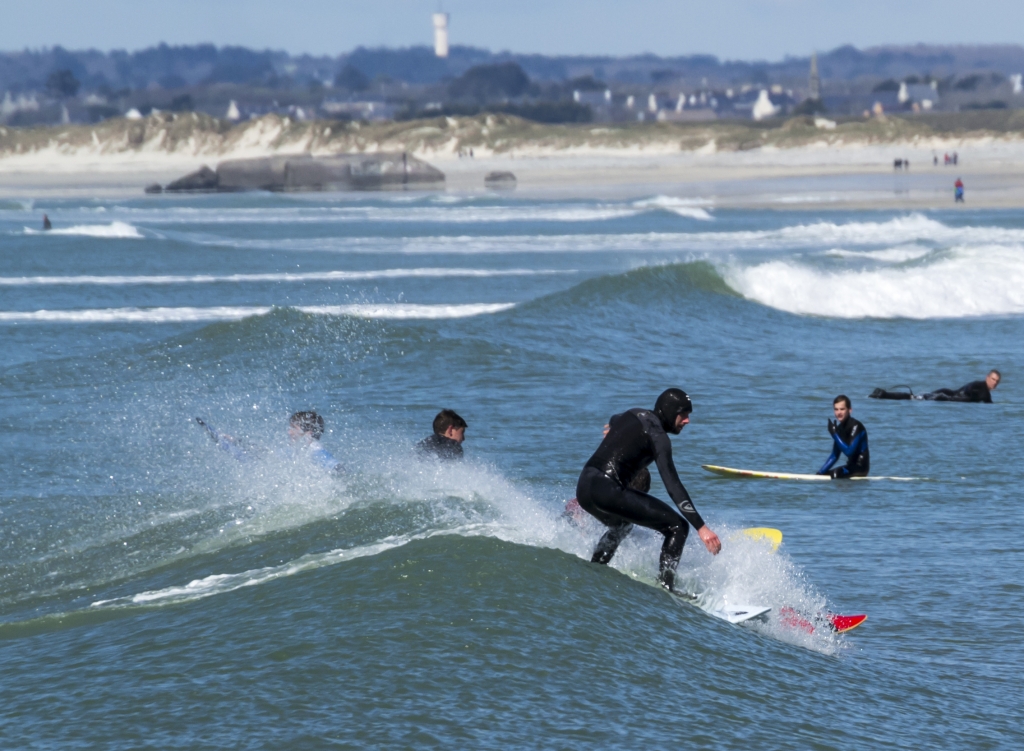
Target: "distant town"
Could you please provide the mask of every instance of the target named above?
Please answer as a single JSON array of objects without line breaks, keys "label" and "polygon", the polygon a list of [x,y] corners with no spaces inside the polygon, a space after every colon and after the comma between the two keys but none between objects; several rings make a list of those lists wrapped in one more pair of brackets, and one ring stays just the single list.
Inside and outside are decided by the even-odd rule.
[{"label": "distant town", "polygon": [[763,120],[805,115],[844,119],[875,115],[1024,108],[1024,46],[906,46],[861,50],[847,46],[805,57],[788,57],[780,62],[723,61],[711,55],[607,57],[522,55],[448,44],[448,15],[434,14],[434,45],[399,49],[361,48],[331,58],[208,45],[155,47],[134,52],[71,51],[58,47],[44,50],[0,53],[0,125],[19,127],[65,123],[95,123],[115,117],[142,118],[156,111],[197,112],[236,122],[274,113],[300,120],[397,121],[444,115],[508,114],[543,123],[666,121]]}]

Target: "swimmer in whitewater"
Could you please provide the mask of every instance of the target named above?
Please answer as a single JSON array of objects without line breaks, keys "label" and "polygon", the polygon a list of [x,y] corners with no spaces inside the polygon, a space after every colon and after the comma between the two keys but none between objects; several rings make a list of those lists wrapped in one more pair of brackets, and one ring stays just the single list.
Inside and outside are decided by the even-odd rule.
[{"label": "swimmer in whitewater", "polygon": [[[610,562],[618,547],[636,524],[654,530],[664,535],[659,564],[659,581],[668,591],[673,591],[676,570],[691,524],[709,551],[715,556],[721,549],[720,539],[704,522],[680,480],[673,462],[669,434],[678,435],[689,421],[693,403],[681,389],[671,388],[660,395],[653,410],[635,408],[613,416],[609,422],[609,432],[583,469],[577,484],[577,498],[581,508],[608,527],[594,550],[592,562],[606,565]],[[660,500],[630,486],[636,478],[652,462],[656,463],[663,482],[679,513]]]},{"label": "swimmer in whitewater", "polygon": [[47,231],[52,229],[52,224],[47,215],[44,212],[43,217],[42,230]]},{"label": "swimmer in whitewater", "polygon": [[448,409],[442,409],[435,418],[432,425],[433,434],[424,439],[417,444],[417,449],[422,455],[449,461],[463,458],[463,451],[462,444],[465,438],[465,431],[468,426],[465,420],[452,410]]},{"label": "swimmer in whitewater", "polygon": [[[345,472],[343,466],[327,451],[318,444],[324,432],[325,426],[324,418],[314,411],[301,411],[290,416],[287,433],[292,442],[292,447],[304,450],[313,464],[327,471],[338,474]],[[195,421],[205,429],[212,440],[223,450],[230,454],[238,461],[245,462],[252,458],[252,454],[235,437],[218,432],[197,416]]]},{"label": "swimmer in whitewater", "polygon": [[919,400],[953,402],[982,403],[992,403],[991,393],[999,384],[1002,376],[998,370],[993,369],[987,375],[985,379],[968,383],[956,390],[944,388],[920,395],[916,395],[909,391],[888,391],[877,387],[868,397],[887,400]]},{"label": "swimmer in whitewater", "polygon": [[[848,396],[840,395],[835,398],[833,403],[835,422],[828,420],[828,431],[833,440],[833,448],[831,454],[817,474],[828,475],[833,479],[847,479],[853,477],[866,477],[869,472],[869,452],[867,432],[862,423],[852,417],[852,406]],[[843,467],[832,469],[841,454],[848,457],[847,462]]]}]

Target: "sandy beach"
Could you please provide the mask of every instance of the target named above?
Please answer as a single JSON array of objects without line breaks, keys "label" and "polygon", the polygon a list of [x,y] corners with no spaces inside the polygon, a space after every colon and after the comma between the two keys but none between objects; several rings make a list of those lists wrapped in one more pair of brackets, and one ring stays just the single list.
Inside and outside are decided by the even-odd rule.
[{"label": "sandy beach", "polygon": [[[445,171],[447,190],[462,193],[484,192],[484,175],[496,169],[516,174],[518,195],[637,198],[657,194],[677,197],[705,206],[787,209],[826,205],[836,208],[944,208],[953,204],[953,184],[958,177],[966,184],[967,208],[1016,208],[1024,206],[1024,140],[1017,132],[944,134],[913,131],[904,126],[872,131],[859,123],[827,132],[783,126],[759,132],[759,141],[732,125],[674,130],[655,125],[647,129],[549,126],[513,127],[487,118],[433,125],[348,126],[344,135],[327,123],[289,123],[273,117],[236,127],[226,134],[200,119],[183,124],[178,121],[135,122],[98,126],[68,126],[42,134],[0,131],[0,199],[13,200],[66,197],[138,195],[147,184],[169,182],[204,165],[214,167],[222,159],[300,153],[317,154],[405,150]],[[893,170],[893,160],[909,160],[910,170]],[[944,154],[958,154],[958,165],[944,165]],[[131,128],[142,135],[133,140]]]}]

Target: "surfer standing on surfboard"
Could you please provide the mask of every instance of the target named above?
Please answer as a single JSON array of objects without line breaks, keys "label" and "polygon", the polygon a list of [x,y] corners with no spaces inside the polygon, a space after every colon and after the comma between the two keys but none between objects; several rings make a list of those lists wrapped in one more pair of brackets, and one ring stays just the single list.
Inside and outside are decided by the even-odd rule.
[{"label": "surfer standing on surfboard", "polygon": [[[852,477],[866,477],[869,472],[869,452],[867,432],[862,423],[851,416],[852,406],[848,396],[840,395],[834,399],[833,405],[836,421],[828,420],[828,430],[833,440],[832,453],[817,474],[822,475],[827,474],[833,479],[846,479]],[[841,453],[848,457],[846,465],[832,470]]]},{"label": "surfer standing on surfboard", "polygon": [[[653,410],[635,408],[613,416],[609,421],[609,431],[595,453],[585,465],[577,483],[577,498],[581,507],[608,527],[595,549],[591,561],[608,565],[622,541],[636,524],[654,530],[664,535],[659,564],[659,581],[666,589],[673,590],[676,569],[684,547],[690,523],[695,528],[708,550],[714,555],[720,551],[721,543],[717,535],[705,524],[680,480],[673,462],[669,433],[678,435],[689,420],[693,405],[686,393],[673,387],[660,395]],[[679,513],[655,497],[630,487],[635,477],[652,462],[656,463],[663,482]]]}]

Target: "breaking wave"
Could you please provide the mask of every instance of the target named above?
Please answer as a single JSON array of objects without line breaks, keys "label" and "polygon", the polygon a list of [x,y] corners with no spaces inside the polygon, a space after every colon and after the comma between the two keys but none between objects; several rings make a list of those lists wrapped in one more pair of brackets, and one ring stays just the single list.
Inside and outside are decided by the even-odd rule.
[{"label": "breaking wave", "polygon": [[[728,285],[746,298],[789,313],[841,318],[903,318],[918,319],[1013,315],[1024,314],[1024,246],[996,246],[959,247],[934,254],[929,259],[888,266],[835,270],[809,264],[797,259],[780,259],[752,265],[743,265],[733,262],[719,268]],[[894,252],[893,259],[900,259],[899,254]]]},{"label": "breaking wave", "polygon": [[[268,314],[275,309],[271,306],[222,306],[218,307],[204,307],[110,308],[73,310],[0,311],[0,323],[175,323],[231,321]],[[415,320],[462,318],[497,313],[514,308],[514,303],[445,305],[441,304],[394,304],[357,304],[333,306],[296,306],[295,309],[307,314],[329,316],[347,316],[372,319]]]},{"label": "breaking wave", "polygon": [[144,237],[135,226],[121,221],[115,221],[106,225],[80,225],[64,228],[55,228],[47,231],[25,227],[24,234],[29,235],[42,235],[75,236],[110,239],[140,239]]}]

